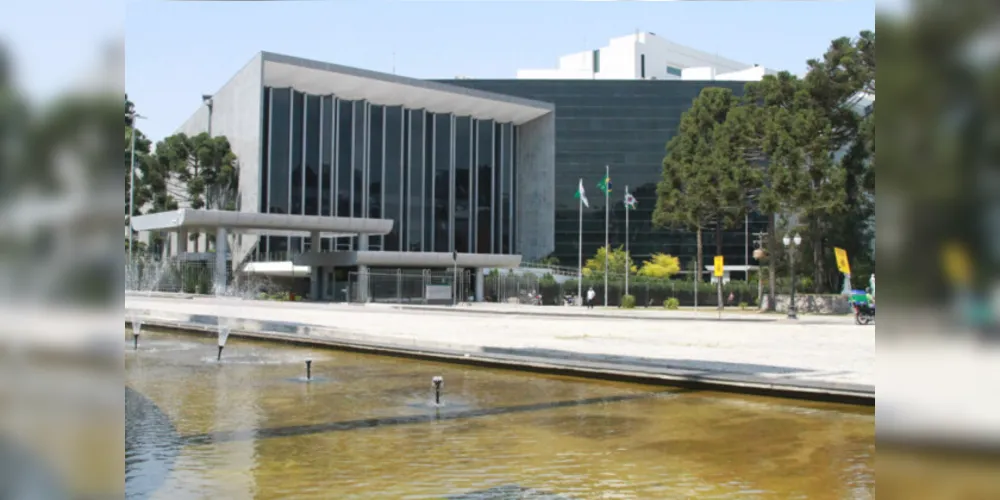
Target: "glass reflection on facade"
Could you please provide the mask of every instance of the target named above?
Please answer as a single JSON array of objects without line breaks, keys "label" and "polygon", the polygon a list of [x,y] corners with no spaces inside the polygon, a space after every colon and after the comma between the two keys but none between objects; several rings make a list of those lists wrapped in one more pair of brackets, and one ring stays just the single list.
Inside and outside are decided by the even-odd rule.
[{"label": "glass reflection on facade", "polygon": [[473,252],[471,235],[472,231],[471,205],[472,199],[472,178],[471,174],[472,162],[473,141],[472,126],[474,120],[469,117],[455,117],[454,154],[455,167],[452,185],[455,195],[453,212],[455,217],[453,234],[455,241],[455,249],[460,252]]},{"label": "glass reflection on facade", "polygon": [[[260,212],[327,216],[385,218],[395,221],[390,235],[369,237],[368,250],[441,252],[516,253],[516,125],[444,113],[340,99],[335,96],[306,94],[287,88],[265,88],[263,163]],[[288,257],[283,253],[308,251],[313,245],[309,238],[274,236],[261,238],[257,251],[278,260]],[[359,250],[356,238],[323,238],[320,250]]]},{"label": "glass reflection on facade", "polygon": [[[369,109],[369,148],[368,163],[366,217],[373,218],[383,218],[383,205],[384,147],[385,123],[383,106],[372,105]],[[369,250],[383,250],[383,235],[369,237]]]},{"label": "glass reflection on facade", "polygon": [[[614,247],[625,243],[624,188],[627,184],[638,201],[638,208],[630,214],[628,237],[631,251],[636,259],[647,259],[652,253],[664,252],[680,257],[686,266],[696,254],[696,236],[691,231],[655,229],[652,225],[652,213],[656,200],[656,185],[661,177],[666,144],[676,133],[682,115],[705,87],[726,88],[741,96],[745,82],[557,80],[493,80],[457,79],[443,81],[448,84],[552,103],[556,106],[555,223],[555,256],[565,263],[577,262],[578,203],[574,196],[581,176],[589,193],[599,193],[595,186],[604,175],[605,165],[610,165],[614,189],[611,197],[610,242]],[[589,194],[591,208],[584,214],[584,255],[593,255],[604,244],[605,206],[604,196]],[[727,263],[744,264],[746,238],[744,224],[739,224],[723,232],[723,254]],[[766,219],[756,214],[750,218],[750,233],[766,230]],[[714,252],[714,230],[705,233],[705,251]],[[511,224],[501,226],[501,233],[516,234],[517,220],[511,215]],[[516,182],[511,182],[511,199],[516,200]],[[507,189],[501,184],[498,199],[502,201]],[[516,179],[517,166],[515,161],[510,167]]]},{"label": "glass reflection on facade", "polygon": [[424,171],[425,119],[425,112],[421,110],[413,110],[409,113],[409,138],[408,155],[409,161],[406,167],[407,187],[408,192],[407,211],[405,222],[406,232],[406,248],[410,251],[424,251],[423,245],[424,179]]},{"label": "glass reflection on facade", "polygon": [[[320,216],[333,216],[333,196],[335,184],[333,174],[334,145],[335,127],[335,99],[331,96],[323,96],[320,103],[320,124],[319,128],[320,158],[321,167],[319,172],[318,185]],[[324,237],[321,246],[321,251],[329,251],[333,248],[331,238]]]},{"label": "glass reflection on facade", "polygon": [[447,114],[435,114],[434,120],[433,169],[432,181],[433,205],[431,216],[433,231],[433,252],[451,252],[451,189],[453,183],[451,177],[451,156],[452,133],[451,126],[452,116]]},{"label": "glass reflection on facade", "polygon": [[476,220],[474,235],[476,242],[476,253],[491,253],[493,241],[494,219],[490,216],[493,212],[493,160],[494,156],[493,143],[494,136],[493,131],[494,125],[492,120],[480,120],[476,129],[476,149],[475,156],[477,163],[475,168]]},{"label": "glass reflection on facade", "polygon": [[[351,178],[352,170],[354,106],[352,101],[337,100],[338,130],[336,140],[337,163],[335,169],[336,184],[335,188],[336,198],[333,202],[335,209],[335,216],[342,217],[351,217]],[[335,249],[340,250],[350,250],[350,240],[346,238],[336,238]]]},{"label": "glass reflection on facade", "polygon": [[403,107],[386,107],[385,118],[385,148],[384,193],[385,199],[383,217],[394,221],[393,229],[389,234],[385,235],[383,249],[389,251],[401,251],[401,227],[403,208],[403,178],[403,134],[404,129],[403,112]]}]

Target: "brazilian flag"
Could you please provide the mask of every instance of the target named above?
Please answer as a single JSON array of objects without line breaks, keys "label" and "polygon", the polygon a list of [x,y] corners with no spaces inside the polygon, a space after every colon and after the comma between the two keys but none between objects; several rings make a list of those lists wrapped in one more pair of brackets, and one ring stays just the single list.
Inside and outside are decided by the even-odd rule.
[{"label": "brazilian flag", "polygon": [[597,186],[601,191],[607,195],[612,192],[612,182],[609,176],[603,179]]}]

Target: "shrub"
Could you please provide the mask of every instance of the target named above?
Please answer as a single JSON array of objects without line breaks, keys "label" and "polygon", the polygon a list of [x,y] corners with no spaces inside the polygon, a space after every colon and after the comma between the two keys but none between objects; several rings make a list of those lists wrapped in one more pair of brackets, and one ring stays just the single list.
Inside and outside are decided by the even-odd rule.
[{"label": "shrub", "polygon": [[664,307],[669,310],[675,310],[679,309],[679,303],[678,299],[672,297],[664,300]]},{"label": "shrub", "polygon": [[622,308],[629,309],[634,309],[636,305],[636,300],[635,296],[631,295],[624,295],[622,298]]},{"label": "shrub", "polygon": [[213,277],[208,269],[201,268],[197,276],[196,294],[207,295],[213,293]]},{"label": "shrub", "polygon": [[739,306],[741,310],[745,310],[749,307],[748,303],[744,302],[740,302]]}]

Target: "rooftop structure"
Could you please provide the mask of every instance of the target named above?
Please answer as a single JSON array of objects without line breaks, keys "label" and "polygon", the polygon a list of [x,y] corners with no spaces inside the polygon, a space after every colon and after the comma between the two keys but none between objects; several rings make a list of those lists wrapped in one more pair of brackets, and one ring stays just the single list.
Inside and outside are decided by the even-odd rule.
[{"label": "rooftop structure", "polygon": [[675,43],[649,32],[638,32],[634,34],[611,39],[608,45],[598,49],[579,52],[560,57],[558,67],[553,69],[522,69],[517,72],[517,79],[589,79],[614,80],[695,80],[757,81],[767,74],[775,74],[774,70],[766,69],[756,64],[744,63]]}]

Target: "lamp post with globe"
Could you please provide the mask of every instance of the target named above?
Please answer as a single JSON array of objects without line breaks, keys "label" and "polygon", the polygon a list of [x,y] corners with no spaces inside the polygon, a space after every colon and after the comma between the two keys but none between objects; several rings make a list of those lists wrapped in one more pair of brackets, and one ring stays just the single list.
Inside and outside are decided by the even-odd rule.
[{"label": "lamp post with globe", "polygon": [[797,319],[795,295],[795,258],[798,247],[801,245],[802,239],[797,233],[794,237],[784,236],[782,241],[789,254],[790,270],[791,284],[790,301],[787,315],[788,319]]}]

